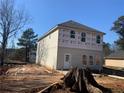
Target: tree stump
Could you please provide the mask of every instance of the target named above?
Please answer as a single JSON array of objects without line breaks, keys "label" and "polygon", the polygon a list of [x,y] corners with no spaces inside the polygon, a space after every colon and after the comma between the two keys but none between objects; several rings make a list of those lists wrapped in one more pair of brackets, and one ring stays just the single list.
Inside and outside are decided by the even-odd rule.
[{"label": "tree stump", "polygon": [[74,68],[72,69],[62,78],[63,82],[61,83],[56,84],[50,87],[43,92],[41,93],[112,93],[110,89],[106,88],[105,88],[97,83],[94,78],[90,70],[91,69],[85,68],[87,69],[78,68]]},{"label": "tree stump", "polygon": [[[85,68],[87,69],[78,68],[74,68],[72,69],[62,78],[64,85],[65,88],[70,88],[70,91],[78,93],[112,93],[110,89],[106,88],[105,88],[97,83],[94,78],[90,70],[91,69]],[[93,91],[97,91],[98,92],[93,92]]]}]

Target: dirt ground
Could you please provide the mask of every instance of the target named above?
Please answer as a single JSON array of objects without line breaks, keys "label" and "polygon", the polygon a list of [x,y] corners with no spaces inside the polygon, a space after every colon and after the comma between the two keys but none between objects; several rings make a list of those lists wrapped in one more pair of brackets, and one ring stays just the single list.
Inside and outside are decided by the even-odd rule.
[{"label": "dirt ground", "polygon": [[[0,93],[35,93],[35,92],[40,90],[48,86],[53,83],[62,81],[59,79],[63,77],[63,74],[61,74],[55,71],[52,71],[40,66],[32,64],[27,64],[29,65],[23,65],[11,67],[9,69],[7,68],[6,67],[5,72],[4,74],[6,75],[0,75]],[[95,78],[97,82],[105,87],[110,88],[112,89],[113,93],[124,93],[124,80],[117,79],[108,77],[109,76],[95,76]],[[1,67],[0,70],[1,72]]]},{"label": "dirt ground", "polygon": [[124,93],[124,80],[120,79],[113,78],[106,76],[99,77],[101,76],[97,77],[95,77],[95,79],[99,84],[105,86],[103,87],[111,88],[112,89],[112,93]]},{"label": "dirt ground", "polygon": [[40,66],[36,65],[31,65],[27,64],[29,65],[14,66],[16,67],[9,68],[6,72],[5,75],[1,75],[0,78],[0,93],[24,93],[22,92],[30,93],[34,93],[34,92],[42,89],[55,82],[59,82],[61,77],[64,75],[54,71],[52,71]]}]

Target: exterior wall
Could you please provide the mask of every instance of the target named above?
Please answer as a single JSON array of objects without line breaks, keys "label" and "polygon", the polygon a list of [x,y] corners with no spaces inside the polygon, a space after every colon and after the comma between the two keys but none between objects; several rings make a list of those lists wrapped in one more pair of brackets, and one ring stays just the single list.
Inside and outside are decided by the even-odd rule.
[{"label": "exterior wall", "polygon": [[[89,31],[81,29],[65,27],[58,27],[58,30],[54,31],[53,31],[47,36],[40,40],[37,45],[37,50],[36,63],[39,64],[46,66],[50,68],[59,69],[63,69],[64,67],[64,55],[66,54],[70,54],[71,56],[70,68],[71,67],[81,67],[83,66],[82,61],[82,55],[86,55],[88,58],[87,62],[89,62],[89,56],[93,56],[93,65],[87,64],[87,67],[89,67],[93,69],[100,69],[102,68],[103,56],[102,52],[103,48],[102,46],[103,38],[103,33],[98,32],[94,31]],[[81,33],[84,32],[86,33],[86,42],[82,42],[81,39]],[[101,39],[101,43],[99,44],[96,43],[96,36],[99,35],[100,35]],[[73,30],[75,31],[75,38],[70,38],[70,31]],[[96,56],[98,56],[100,61],[99,60],[99,64],[96,64]]]},{"label": "exterior wall", "polygon": [[124,67],[124,60],[112,59],[105,59],[105,65],[108,66],[120,67]]},{"label": "exterior wall", "polygon": [[[67,28],[61,28],[59,34],[59,46],[62,47],[74,48],[81,49],[93,50],[102,51],[103,49],[103,44],[102,46],[103,42],[103,34],[99,32],[89,31],[80,29],[76,29],[72,28],[74,29],[70,28],[66,27]],[[81,39],[81,33],[84,32],[86,33],[86,42],[82,42]],[[101,39],[100,41],[102,42],[99,44],[96,43],[96,36],[99,35],[100,35]],[[71,30],[75,31],[75,38],[70,38],[70,32]]]},{"label": "exterior wall", "polygon": [[[67,54],[71,54],[71,58],[70,67],[83,67],[82,59],[82,55],[86,55],[88,59],[87,62],[89,63],[85,66],[90,68],[93,69],[98,69],[96,70],[101,69],[102,69],[103,61],[103,55],[101,51],[88,50],[82,49],[67,48],[59,47],[58,50],[58,58],[57,62],[58,60],[57,69],[64,69],[63,65],[64,67],[64,54],[69,53]],[[89,56],[93,56],[93,65],[90,65],[89,62]],[[96,64],[96,56],[99,56],[99,64]]]},{"label": "exterior wall", "polygon": [[57,30],[53,32],[44,38],[39,41],[37,47],[37,52],[36,63],[39,64],[40,64],[49,68],[53,68],[56,69],[57,56],[58,42],[58,30]]},{"label": "exterior wall", "polygon": [[[71,63],[70,67],[76,67],[74,66],[81,67],[83,66],[82,61],[82,55],[86,55],[88,58],[87,62],[88,61],[89,62],[89,56],[93,56],[93,60],[94,64],[93,65],[89,65],[89,63],[88,63],[87,67],[90,67],[92,69],[102,69],[103,61],[103,34],[99,32],[89,31],[84,30],[80,29],[76,29],[67,27],[64,27],[60,29],[59,34],[59,39],[58,46],[59,44],[58,52],[57,69],[63,69],[64,67],[64,55],[67,54],[71,54]],[[86,33],[86,42],[82,42],[81,39],[81,33],[84,32]],[[70,32],[71,30],[75,31],[75,38],[70,38]],[[100,43],[101,44],[96,43],[96,36],[99,35],[100,35],[101,38]],[[96,64],[96,56],[98,56],[100,61],[99,60],[99,64]]]}]

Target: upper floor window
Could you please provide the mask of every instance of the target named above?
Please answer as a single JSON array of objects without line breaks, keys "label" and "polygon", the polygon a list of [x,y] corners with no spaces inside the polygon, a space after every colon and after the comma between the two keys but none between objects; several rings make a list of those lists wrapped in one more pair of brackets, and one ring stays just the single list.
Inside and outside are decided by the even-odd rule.
[{"label": "upper floor window", "polygon": [[71,30],[70,35],[71,38],[75,38],[75,31]]},{"label": "upper floor window", "polygon": [[89,61],[90,65],[93,65],[93,56],[89,56]]},{"label": "upper floor window", "polygon": [[101,35],[97,35],[96,39],[96,43],[100,44],[101,37],[99,36]]},{"label": "upper floor window", "polygon": [[82,32],[81,35],[81,41],[84,42],[86,41],[86,33]]}]

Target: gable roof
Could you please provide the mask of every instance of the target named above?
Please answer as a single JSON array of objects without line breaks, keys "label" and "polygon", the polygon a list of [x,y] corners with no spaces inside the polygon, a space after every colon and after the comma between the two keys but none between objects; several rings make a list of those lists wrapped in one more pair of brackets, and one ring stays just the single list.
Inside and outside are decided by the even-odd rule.
[{"label": "gable roof", "polygon": [[81,29],[90,30],[98,32],[105,34],[106,33],[104,33],[93,28],[87,26],[79,23],[75,21],[71,20],[65,22],[57,25],[61,26],[74,28],[78,28]]},{"label": "gable roof", "polygon": [[64,22],[56,25],[56,26],[51,29],[41,37],[40,37],[38,41],[42,39],[51,33],[56,29],[59,27],[67,27],[79,29],[84,29],[85,30],[98,32],[104,34],[106,34],[93,28],[87,26],[79,23],[72,20],[70,20],[65,22]]},{"label": "gable roof", "polygon": [[107,55],[106,59],[124,59],[124,50],[118,50],[112,53],[108,56]]}]

